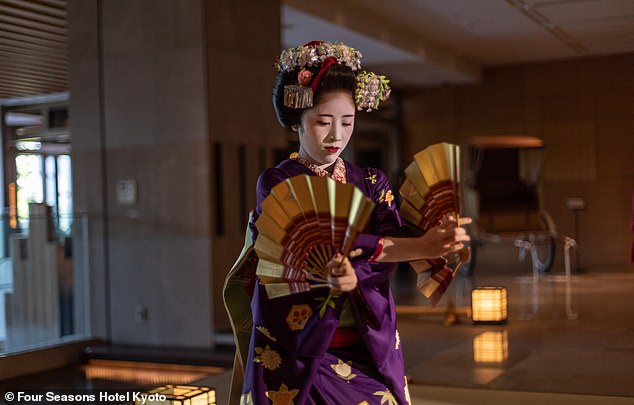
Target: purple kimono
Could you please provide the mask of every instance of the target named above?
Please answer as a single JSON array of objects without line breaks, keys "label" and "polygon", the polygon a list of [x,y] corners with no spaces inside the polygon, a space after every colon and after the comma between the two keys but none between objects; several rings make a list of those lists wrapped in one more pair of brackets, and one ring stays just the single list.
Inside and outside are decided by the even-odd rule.
[{"label": "purple kimono", "polygon": [[[252,303],[253,326],[243,386],[241,404],[409,404],[409,396],[400,341],[396,327],[395,306],[389,284],[389,277],[395,268],[395,264],[375,263],[367,261],[376,251],[381,236],[402,234],[402,226],[389,182],[382,171],[375,169],[362,169],[346,161],[346,182],[352,183],[377,204],[372,214],[367,232],[358,236],[354,249],[362,249],[362,255],[351,260],[358,279],[358,287],[354,292],[341,295],[320,316],[320,306],[327,295],[327,289],[320,289],[278,298],[269,299],[263,286],[256,282]],[[257,206],[250,224],[254,241],[257,237],[255,222],[261,211],[260,205],[275,185],[287,178],[302,174],[317,175],[297,160],[287,160],[261,174],[257,186]],[[329,347],[339,325],[339,318],[345,305],[348,314],[353,313],[353,331],[361,338],[355,346],[333,348]]]}]

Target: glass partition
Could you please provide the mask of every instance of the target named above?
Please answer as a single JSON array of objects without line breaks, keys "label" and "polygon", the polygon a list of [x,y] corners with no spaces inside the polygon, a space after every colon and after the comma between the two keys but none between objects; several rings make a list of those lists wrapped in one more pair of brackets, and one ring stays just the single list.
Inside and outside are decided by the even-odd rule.
[{"label": "glass partition", "polygon": [[[28,217],[21,219],[17,228],[12,229],[8,214],[2,217],[3,240],[6,248],[0,260],[0,355],[21,351],[87,337],[89,333],[87,288],[88,282],[88,221],[86,216],[67,216],[53,215],[50,206],[44,203],[28,203]],[[56,224],[68,224],[62,228]]]},{"label": "glass partition", "polygon": [[0,173],[3,187],[0,187],[0,242],[0,355],[53,344],[89,335],[88,301],[88,217],[75,215],[73,211],[71,152],[68,94],[61,93],[21,99],[5,100],[0,104],[0,131],[3,149]]}]

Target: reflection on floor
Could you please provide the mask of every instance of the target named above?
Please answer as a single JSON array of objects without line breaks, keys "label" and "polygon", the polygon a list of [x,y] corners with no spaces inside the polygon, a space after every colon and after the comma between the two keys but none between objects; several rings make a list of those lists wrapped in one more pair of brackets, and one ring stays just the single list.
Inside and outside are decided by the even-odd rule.
[{"label": "reflection on floor", "polygon": [[[555,273],[533,279],[530,269],[521,268],[510,272],[502,269],[482,268],[472,277],[457,277],[436,310],[399,311],[399,331],[404,350],[413,404],[489,404],[493,403],[534,404],[634,404],[634,265],[620,269],[589,269],[586,273],[574,274],[569,283]],[[6,389],[8,385],[60,387],[102,389],[110,387],[135,389],[148,388],[169,382],[208,386],[217,388],[218,404],[226,403],[230,380],[229,353],[206,358],[205,365],[213,364],[215,358],[221,359],[217,364],[227,370],[197,368],[185,370],[167,370],[143,374],[127,365],[126,375],[133,378],[125,382],[99,371],[86,372],[84,368],[69,368],[7,382],[0,382],[0,389]],[[509,320],[507,324],[496,326],[473,325],[461,309],[470,307],[470,291],[474,286],[507,286],[509,298]],[[393,287],[399,308],[428,308],[427,302],[413,287],[413,274],[406,269],[395,274]],[[453,306],[457,309],[457,323],[446,324],[446,309]],[[144,382],[137,378],[145,376]]]},{"label": "reflection on floor", "polygon": [[[533,277],[531,272],[510,274],[509,272],[484,270],[470,278],[458,277],[439,305],[441,313],[399,314],[399,330],[405,353],[407,372],[414,386],[460,387],[464,389],[492,390],[630,397],[626,401],[634,404],[634,267],[616,269],[574,274],[570,280],[556,274]],[[445,327],[445,316],[441,309],[454,305],[459,309],[470,305],[470,290],[476,286],[507,286],[509,298],[509,322],[505,325],[495,326],[473,325],[467,317],[458,316],[459,323]],[[414,280],[409,273],[399,272],[394,284],[398,304],[426,307],[423,297],[405,292]],[[417,395],[425,395],[425,390],[417,389]],[[604,397],[597,403],[607,403]]]},{"label": "reflection on floor", "polygon": [[[574,275],[568,285],[557,273],[540,276],[535,284],[530,269],[509,274],[505,270],[483,269],[472,277],[458,277],[436,309],[399,314],[399,331],[403,344],[413,404],[428,405],[480,404],[547,405],[575,405],[634,404],[634,266],[617,272],[597,271]],[[509,322],[499,326],[472,325],[468,317],[459,313],[455,324],[446,325],[446,308],[452,303],[458,310],[470,306],[470,291],[474,286],[507,286],[509,295]],[[423,297],[412,287],[414,280],[412,272],[398,271],[393,284],[397,305],[409,307],[429,308]],[[195,382],[201,385],[229,387],[229,372]],[[218,403],[225,403],[227,390],[218,389]]]},{"label": "reflection on floor", "polygon": [[22,391],[30,394],[52,392],[59,395],[71,393],[77,393],[86,394],[104,392],[112,393],[119,392],[145,392],[158,387],[168,385],[187,385],[193,382],[221,374],[228,370],[225,368],[209,366],[167,364],[136,362],[99,360],[90,360],[86,364],[54,370],[25,377],[0,382],[0,393]]}]

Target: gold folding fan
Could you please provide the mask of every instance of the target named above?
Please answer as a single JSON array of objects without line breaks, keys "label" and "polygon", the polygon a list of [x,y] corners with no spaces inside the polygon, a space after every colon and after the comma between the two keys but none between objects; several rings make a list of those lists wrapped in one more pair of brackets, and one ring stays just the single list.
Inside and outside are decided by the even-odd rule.
[{"label": "gold folding fan", "polygon": [[359,232],[363,229],[369,218],[374,207],[374,202],[368,198],[354,185],[339,183],[330,178],[304,175],[301,175],[285,180],[274,187],[262,203],[262,211],[256,223],[259,234],[254,247],[259,259],[256,273],[264,285],[270,298],[283,296],[328,286],[326,265],[337,252],[348,255]]},{"label": "gold folding fan", "polygon": [[[424,233],[439,223],[446,214],[452,214],[458,219],[460,211],[460,172],[459,168],[460,150],[457,145],[446,143],[439,143],[430,146],[414,155],[414,161],[405,169],[406,179],[400,189],[400,193],[403,199],[400,210],[400,214],[404,219]],[[453,270],[446,267],[447,261],[442,258],[412,262],[412,266],[419,275],[418,289],[435,305],[446,290],[459,266],[459,258],[455,257],[451,260],[457,264]]]}]

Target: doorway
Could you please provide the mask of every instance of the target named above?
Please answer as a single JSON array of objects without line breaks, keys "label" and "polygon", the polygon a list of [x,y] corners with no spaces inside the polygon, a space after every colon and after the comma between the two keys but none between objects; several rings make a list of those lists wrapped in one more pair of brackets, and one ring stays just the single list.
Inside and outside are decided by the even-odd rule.
[{"label": "doorway", "polygon": [[0,353],[18,351],[27,346],[53,343],[62,337],[74,334],[73,275],[71,244],[71,230],[73,221],[71,148],[69,136],[69,117],[66,97],[39,98],[10,101],[2,103],[0,110],[3,149],[0,200],[2,208],[0,240]]}]

